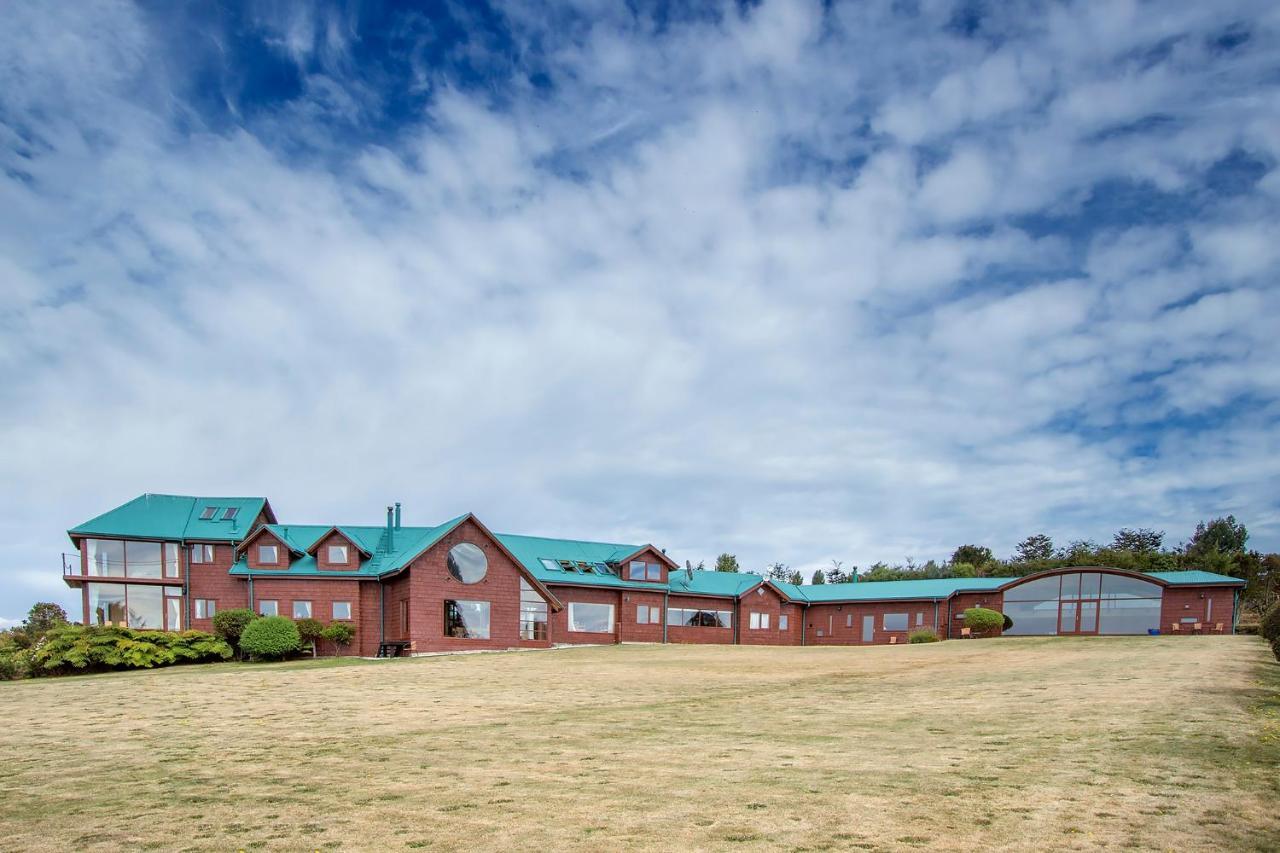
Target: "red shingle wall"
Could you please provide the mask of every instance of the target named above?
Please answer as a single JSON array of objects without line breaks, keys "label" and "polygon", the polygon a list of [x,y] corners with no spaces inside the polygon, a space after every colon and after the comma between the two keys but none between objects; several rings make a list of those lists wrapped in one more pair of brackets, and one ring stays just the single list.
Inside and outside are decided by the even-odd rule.
[{"label": "red shingle wall", "polygon": [[622,579],[634,582],[629,575],[629,562],[634,561],[642,561],[648,564],[655,564],[659,566],[661,577],[659,581],[645,581],[645,582],[663,586],[667,584],[669,569],[668,565],[663,561],[668,558],[652,547],[648,547],[637,555],[619,565],[618,569],[619,575]]},{"label": "red shingle wall", "polygon": [[[279,570],[286,569],[291,565],[292,555],[288,547],[276,536],[264,528],[256,534],[249,540],[241,545],[241,550],[245,555],[247,565],[253,569]],[[258,559],[259,549],[263,545],[276,545],[276,563],[264,563]]]},{"label": "red shingle wall", "polygon": [[[357,632],[352,644],[344,649],[344,653],[351,654],[363,647],[364,634],[369,633],[376,635],[376,621],[368,624],[362,620],[360,610],[361,580],[334,580],[298,577],[294,578],[255,578],[253,583],[254,599],[253,610],[258,611],[258,603],[264,600],[277,600],[279,615],[293,618],[293,601],[310,601],[312,618],[326,625],[332,622],[332,604],[336,601],[350,602],[352,613],[350,622]],[[317,652],[321,654],[333,654],[335,650],[330,642],[318,641]]]},{"label": "red shingle wall", "polygon": [[[951,617],[948,623],[949,633],[939,633],[945,639],[957,639],[961,637],[961,630],[965,625],[962,617],[965,610],[974,607],[981,607],[994,610],[998,612],[1003,612],[1003,602],[1002,593],[997,591],[962,593],[956,595],[950,600],[951,612]],[[940,622],[945,621],[946,602],[940,609]],[[999,630],[985,636],[999,636],[1003,631]]]},{"label": "red shingle wall", "polygon": [[[357,548],[348,538],[335,531],[321,541],[315,555],[317,566],[320,570],[354,571],[358,569],[360,556]],[[330,545],[346,546],[348,557],[347,562],[330,562],[328,558],[328,549]]]},{"label": "red shingle wall", "polygon": [[[665,618],[664,600],[665,596],[663,592],[643,592],[631,590],[626,590],[621,593],[622,601],[619,620],[620,635],[623,642],[646,642],[659,643],[663,641],[663,622]],[[641,607],[646,608],[646,616],[652,615],[652,610],[656,607],[658,620],[641,624],[638,620],[638,612]]]},{"label": "red shingle wall", "polygon": [[[739,643],[746,645],[798,645],[800,641],[800,607],[785,603],[782,598],[772,587],[761,585],[743,597],[740,603],[741,624],[739,628]],[[751,629],[751,612],[768,614],[770,624],[767,629]],[[784,632],[780,626],[780,616],[784,613],[788,614],[788,628]]]},{"label": "red shingle wall", "polygon": [[[734,628],[692,627],[670,625],[667,630],[667,639],[669,643],[697,644],[732,644],[734,640]],[[669,607],[707,610],[728,611],[737,619],[736,602],[731,598],[724,598],[671,595],[669,601]]]},{"label": "red shingle wall", "polygon": [[[409,571],[411,636],[414,652],[474,649],[502,649],[522,646],[547,647],[551,641],[521,641],[519,637],[519,612],[521,571],[494,540],[469,518],[411,563]],[[444,636],[444,601],[449,599],[490,602],[490,639],[466,639]],[[481,548],[487,559],[487,569],[484,579],[474,584],[463,584],[452,576],[447,570],[447,554],[453,546],[467,541]],[[397,613],[391,612],[392,619],[398,619]]]},{"label": "red shingle wall", "polygon": [[378,629],[380,613],[381,584],[371,581],[361,581],[359,585],[359,601],[357,606],[358,618],[362,626],[366,626],[366,630],[358,630],[357,642],[352,646],[362,656],[370,657],[376,655],[378,645],[382,638]]},{"label": "red shingle wall", "polygon": [[[612,589],[582,588],[566,586],[551,586],[552,591],[564,605],[564,609],[550,614],[551,629],[550,636],[555,643],[574,644],[607,644],[619,642],[620,638],[619,617],[623,607],[631,607],[630,603],[621,601],[623,591]],[[568,628],[568,618],[571,602],[609,604],[614,605],[614,631],[610,633],[595,633],[571,632]],[[628,621],[634,623],[635,615],[633,608]]]},{"label": "red shingle wall", "polygon": [[404,572],[385,582],[384,634],[387,641],[410,641],[413,615],[411,608],[409,614],[410,625],[408,630],[403,626],[401,616],[402,602],[410,602],[412,590],[409,572]]},{"label": "red shingle wall", "polygon": [[[864,602],[840,604],[822,604],[809,606],[806,617],[806,645],[863,645],[863,619],[868,616],[873,618],[872,644],[888,644],[891,638],[896,637],[898,643],[905,643],[910,632],[918,627],[934,628],[935,613],[933,601],[898,601],[894,602]],[[884,615],[907,614],[908,628],[901,631],[889,631],[884,628]],[[939,623],[945,621],[945,602],[939,604],[937,618]]]},{"label": "red shingle wall", "polygon": [[1163,594],[1160,627],[1161,633],[1170,633],[1175,622],[1179,625],[1178,633],[1193,631],[1194,625],[1181,623],[1182,618],[1194,618],[1202,623],[1202,631],[1216,632],[1216,623],[1223,623],[1223,633],[1230,633],[1233,621],[1234,591],[1232,587],[1165,587]]},{"label": "red shingle wall", "polygon": [[[233,547],[227,544],[214,544],[213,563],[190,564],[190,546],[183,546],[183,564],[187,573],[189,590],[188,612],[193,615],[195,611],[192,599],[214,599],[217,611],[249,607],[247,582],[243,579],[234,577],[228,574],[233,562]],[[190,627],[196,630],[213,632],[212,619],[196,619],[192,618]]]}]

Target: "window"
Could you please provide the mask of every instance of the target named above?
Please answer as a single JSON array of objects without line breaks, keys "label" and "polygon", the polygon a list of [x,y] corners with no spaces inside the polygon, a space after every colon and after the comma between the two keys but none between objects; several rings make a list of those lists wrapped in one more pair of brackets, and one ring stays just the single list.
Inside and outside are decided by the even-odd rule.
[{"label": "window", "polygon": [[348,562],[348,548],[344,545],[330,545],[328,548],[328,563],[344,564]]},{"label": "window", "polygon": [[292,618],[296,620],[299,619],[307,619],[311,618],[312,608],[310,601],[293,601]]},{"label": "window", "polygon": [[604,575],[613,575],[614,573],[612,569],[607,564],[598,562],[592,564],[594,567],[597,573]]},{"label": "window", "polygon": [[637,624],[661,624],[661,612],[659,607],[644,605],[638,605],[636,620]]},{"label": "window", "polygon": [[770,614],[766,613],[750,612],[749,627],[752,629],[768,629],[770,621]]},{"label": "window", "polygon": [[[166,617],[166,630],[173,631],[182,631],[182,600],[180,596],[175,597],[166,595],[165,599]],[[177,592],[181,593],[180,587]]]},{"label": "window", "polygon": [[853,624],[853,615],[850,613],[846,615],[846,628],[852,628]]},{"label": "window", "polygon": [[908,614],[904,613],[893,613],[891,614],[884,614],[882,626],[885,631],[904,631],[908,629]]},{"label": "window", "polygon": [[180,576],[180,565],[179,554],[180,548],[178,543],[164,543],[164,575],[168,578],[176,578]]},{"label": "window", "polygon": [[190,547],[190,562],[193,564],[212,563],[214,559],[214,546],[207,544],[192,544]]},{"label": "window", "polygon": [[258,562],[261,564],[276,564],[278,557],[278,546],[274,545],[263,545],[258,547]]},{"label": "window", "polygon": [[484,601],[445,600],[445,619],[444,632],[446,637],[465,639],[490,639],[490,602]]},{"label": "window", "polygon": [[568,606],[568,630],[572,632],[597,633],[612,633],[614,621],[613,605],[592,603],[572,602]]},{"label": "window", "polygon": [[522,577],[520,583],[521,596],[520,603],[520,638],[526,640],[546,640],[548,636],[548,605],[545,599]]},{"label": "window", "polygon": [[710,627],[729,628],[732,624],[732,611],[719,611],[673,608],[668,608],[667,615],[667,622],[668,626],[687,627]]},{"label": "window", "polygon": [[465,584],[473,584],[483,580],[487,572],[487,559],[483,550],[474,544],[464,542],[453,546],[448,553],[447,560],[448,571],[457,580]]},{"label": "window", "polygon": [[263,616],[274,616],[278,614],[278,602],[275,600],[259,600],[259,614]]},{"label": "window", "polygon": [[127,605],[128,627],[138,629],[163,629],[164,609],[164,597],[162,588],[154,586],[133,586],[127,590]]},{"label": "window", "polygon": [[89,576],[125,576],[125,551],[124,542],[116,540],[86,539],[83,546],[85,550]]},{"label": "window", "polygon": [[644,562],[638,561],[632,561],[629,563],[628,576],[628,580],[644,580],[646,576],[646,566]]},{"label": "window", "polygon": [[201,520],[210,520],[214,518],[219,511],[219,507],[213,506],[207,506],[203,508],[199,518]]},{"label": "window", "polygon": [[661,609],[656,606],[651,606],[649,609],[650,613],[649,620],[651,624],[661,624]]},{"label": "window", "polygon": [[239,511],[239,507],[227,507],[221,517],[223,521],[230,520],[234,520],[237,516]]},{"label": "window", "polygon": [[652,563],[647,565],[647,571],[646,578],[650,581],[661,581],[661,565],[657,563]]},{"label": "window", "polygon": [[194,618],[199,619],[211,619],[216,613],[216,601],[209,599],[195,599],[194,604],[195,615]]},{"label": "window", "polygon": [[126,621],[126,586],[122,584],[100,583],[88,583],[89,619],[91,624],[100,625],[123,625]]},{"label": "window", "polygon": [[788,614],[780,614],[779,621],[779,630],[784,631],[788,630],[789,622],[789,618]]},{"label": "window", "polygon": [[541,558],[540,561],[544,568],[550,571],[561,571],[561,566],[554,560],[546,558]]},{"label": "window", "polygon": [[348,601],[334,601],[332,604],[332,614],[331,618],[334,620],[350,620],[352,617],[352,604]]},{"label": "window", "polygon": [[916,626],[923,626],[924,622],[924,612],[917,612],[916,617]]},{"label": "window", "polygon": [[409,602],[406,600],[400,600],[399,605],[400,629],[401,636],[408,636],[409,632],[410,622]]}]

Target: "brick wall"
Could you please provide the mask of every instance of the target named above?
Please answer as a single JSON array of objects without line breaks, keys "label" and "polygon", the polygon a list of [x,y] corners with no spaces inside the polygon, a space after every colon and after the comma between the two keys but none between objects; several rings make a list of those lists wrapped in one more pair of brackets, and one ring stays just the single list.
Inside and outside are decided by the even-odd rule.
[{"label": "brick wall", "polygon": [[[349,539],[335,530],[321,541],[315,553],[317,568],[322,570],[353,571],[359,568],[360,554],[358,548]],[[330,562],[329,557],[329,545],[340,546],[345,546],[347,550],[347,560],[343,562]]]},{"label": "brick wall", "polygon": [[[551,591],[565,604],[563,611],[550,614],[551,627],[550,632],[551,639],[556,643],[577,644],[607,644],[619,642],[620,638],[619,616],[624,606],[631,606],[626,602],[622,602],[622,590],[554,586]],[[570,603],[582,603],[611,604],[614,608],[614,629],[611,633],[577,632],[569,630]],[[631,612],[629,621],[634,623],[635,613]],[[633,630],[642,627],[633,625]],[[659,605],[661,598],[658,594]]]},{"label": "brick wall", "polygon": [[[298,577],[294,578],[255,578],[253,584],[254,599],[253,608],[256,612],[262,600],[277,600],[279,614],[293,619],[293,602],[298,601],[311,601],[311,617],[326,625],[333,621],[332,606],[334,601],[345,601],[351,604],[352,618],[348,621],[356,630],[356,638],[343,652],[349,654],[364,647],[364,634],[373,633],[376,637],[376,621],[369,623],[363,622],[360,606],[362,582],[356,579],[323,579]],[[316,647],[319,654],[333,654],[335,650],[330,643],[321,640]]]},{"label": "brick wall", "polygon": [[[663,623],[666,617],[664,606],[665,593],[660,591],[646,592],[627,590],[621,593],[622,602],[618,619],[620,636],[623,642],[646,642],[659,643],[663,641]],[[646,608],[646,615],[652,615],[652,610],[656,607],[658,619],[647,623],[639,623],[638,612],[641,607]]]},{"label": "brick wall", "polygon": [[648,546],[640,553],[619,565],[618,569],[620,578],[631,581],[629,574],[629,562],[634,561],[640,561],[650,565],[655,564],[659,566],[660,580],[656,581],[646,581],[662,587],[666,586],[670,567],[663,561],[667,558],[654,548]]},{"label": "brick wall", "polygon": [[[894,637],[898,643],[905,643],[910,632],[918,627],[934,628],[935,610],[933,601],[893,601],[889,602],[862,602],[839,604],[822,604],[810,606],[806,618],[806,645],[864,645],[864,619],[871,617],[873,624],[871,644],[888,644]],[[884,619],[887,614],[907,614],[907,626],[906,630],[887,630]],[[945,602],[940,602],[937,611],[938,624],[945,620]]]},{"label": "brick wall", "polygon": [[[771,587],[763,584],[743,597],[740,603],[741,624],[739,628],[738,642],[744,645],[798,645],[800,641],[800,607],[789,604]],[[768,615],[769,628],[751,629],[751,616],[753,612]],[[784,631],[781,627],[781,616],[785,613],[788,617],[788,628]]]},{"label": "brick wall", "polygon": [[1180,622],[1183,618],[1200,620],[1204,632],[1216,632],[1216,623],[1223,623],[1223,633],[1231,633],[1233,621],[1234,591],[1231,587],[1165,587],[1163,594],[1160,623],[1159,627],[1162,633],[1170,633],[1175,622],[1179,625],[1179,633],[1193,631],[1194,625]]},{"label": "brick wall", "polygon": [[[960,639],[961,629],[965,627],[963,614],[966,609],[974,607],[982,607],[1003,613],[1003,597],[1001,592],[995,591],[960,593],[950,599],[950,619],[946,620],[946,603],[940,610],[940,622],[946,621],[945,630],[939,632],[944,639]],[[1003,631],[999,630],[986,636],[999,636]]]},{"label": "brick wall", "polygon": [[[276,536],[267,529],[263,528],[249,540],[242,544],[240,549],[245,556],[248,567],[252,569],[280,570],[289,568],[292,558],[289,548]],[[276,560],[272,562],[264,562],[259,559],[259,546],[272,546],[276,546]]]},{"label": "brick wall", "polygon": [[214,544],[213,563],[190,564],[190,546],[184,546],[182,550],[184,570],[187,574],[189,591],[186,606],[190,627],[196,630],[213,632],[212,619],[194,619],[194,599],[210,599],[216,602],[215,607],[217,611],[249,607],[248,584],[244,579],[231,576],[229,571],[233,563],[233,547],[228,544]]},{"label": "brick wall", "polygon": [[[522,641],[519,636],[519,612],[521,571],[492,538],[472,520],[466,520],[412,563],[409,568],[409,593],[410,631],[414,652],[474,649],[499,649],[523,646],[548,647],[551,641]],[[487,601],[490,606],[490,635],[488,639],[468,639],[444,636],[444,600]],[[463,542],[474,544],[484,552],[487,560],[487,570],[483,579],[473,584],[464,584],[453,577],[447,570],[447,554],[452,547]],[[390,608],[392,618],[398,618],[394,608]]]}]

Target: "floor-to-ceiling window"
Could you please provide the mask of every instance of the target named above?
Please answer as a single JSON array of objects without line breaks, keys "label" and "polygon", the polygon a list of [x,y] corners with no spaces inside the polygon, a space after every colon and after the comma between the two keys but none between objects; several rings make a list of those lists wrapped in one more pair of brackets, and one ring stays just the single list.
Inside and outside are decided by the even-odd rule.
[{"label": "floor-to-ceiling window", "polygon": [[1103,572],[1074,572],[1035,579],[1009,587],[1003,592],[1004,614],[1013,622],[1004,635],[1105,634],[1142,634],[1159,626],[1162,591],[1160,584],[1140,578]]},{"label": "floor-to-ceiling window", "polygon": [[87,574],[91,576],[112,577],[126,577],[152,579],[181,577],[178,544],[131,540],[85,539],[82,546],[86,554]]},{"label": "floor-to-ceiling window", "polygon": [[109,624],[139,629],[164,630],[182,630],[182,588],[152,585],[113,583],[87,583],[89,624],[100,625]]}]

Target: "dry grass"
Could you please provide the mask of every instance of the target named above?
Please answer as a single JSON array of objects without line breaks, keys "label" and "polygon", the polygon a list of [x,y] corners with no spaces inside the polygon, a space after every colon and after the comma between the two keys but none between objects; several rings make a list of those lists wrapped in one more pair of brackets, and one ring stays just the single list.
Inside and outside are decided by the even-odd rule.
[{"label": "dry grass", "polygon": [[553,849],[558,851],[630,848],[835,849],[1279,849],[1280,671],[1256,637],[1144,638],[1018,639],[859,649],[632,646],[370,662],[211,666],[0,685],[0,846],[16,849]]}]

